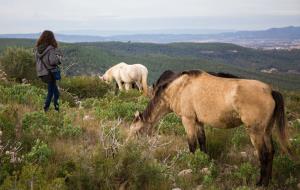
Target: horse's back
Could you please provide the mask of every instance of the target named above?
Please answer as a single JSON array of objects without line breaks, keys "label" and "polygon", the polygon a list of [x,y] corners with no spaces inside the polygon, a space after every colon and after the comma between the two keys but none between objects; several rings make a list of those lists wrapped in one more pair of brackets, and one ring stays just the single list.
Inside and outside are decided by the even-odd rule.
[{"label": "horse's back", "polygon": [[248,118],[252,113],[256,115],[260,114],[262,115],[269,116],[266,114],[272,107],[272,103],[271,88],[266,84],[256,80],[236,79],[224,78],[212,76],[208,74],[204,73],[197,76],[182,76],[175,80],[170,86],[174,86],[171,93],[175,94],[177,99],[171,106],[180,115],[185,115],[188,117],[197,117],[198,121],[209,124],[213,126],[222,127],[226,128],[231,126],[235,127],[241,124],[242,119],[243,116]]}]

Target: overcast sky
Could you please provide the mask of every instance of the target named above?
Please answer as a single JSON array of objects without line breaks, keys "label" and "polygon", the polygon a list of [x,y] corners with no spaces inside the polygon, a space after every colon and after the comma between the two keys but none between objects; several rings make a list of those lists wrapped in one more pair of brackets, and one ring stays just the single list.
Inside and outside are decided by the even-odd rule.
[{"label": "overcast sky", "polygon": [[0,33],[24,33],[39,32],[45,29],[50,29],[55,31],[96,30],[102,30],[106,31],[117,30],[146,31],[157,30],[176,29],[183,30],[190,29],[243,30],[253,30],[294,25],[300,26],[300,0],[50,0],[46,1],[42,0],[0,0]]}]

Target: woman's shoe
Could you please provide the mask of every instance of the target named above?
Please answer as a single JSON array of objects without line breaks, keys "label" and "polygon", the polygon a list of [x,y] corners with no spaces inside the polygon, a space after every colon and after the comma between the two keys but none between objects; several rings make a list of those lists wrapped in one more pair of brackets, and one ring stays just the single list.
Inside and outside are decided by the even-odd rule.
[{"label": "woman's shoe", "polygon": [[57,105],[54,106],[55,111],[59,112],[59,106]]}]

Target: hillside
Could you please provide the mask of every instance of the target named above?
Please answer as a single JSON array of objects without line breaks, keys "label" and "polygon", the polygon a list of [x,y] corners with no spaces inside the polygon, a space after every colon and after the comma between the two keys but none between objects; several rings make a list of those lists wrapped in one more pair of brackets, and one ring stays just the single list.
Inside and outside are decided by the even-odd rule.
[{"label": "hillside", "polygon": [[[0,42],[1,66],[9,71],[6,76],[0,71],[0,190],[23,189],[62,190],[95,190],[102,189],[137,190],[144,189],[148,190],[192,189],[220,189],[247,190],[256,189],[256,181],[259,175],[259,161],[244,126],[230,129],[217,129],[205,125],[206,142],[208,153],[206,154],[198,150],[192,155],[189,150],[185,131],[181,121],[174,113],[168,114],[149,130],[149,135],[141,134],[127,142],[128,132],[136,111],[142,112],[148,105],[150,98],[144,96],[136,90],[125,92],[117,92],[113,84],[107,84],[94,76],[75,76],[73,75],[94,74],[102,72],[113,64],[122,61],[130,63],[143,63],[149,68],[150,80],[154,81],[165,69],[181,70],[190,69],[202,69],[220,72],[228,72],[270,81],[283,94],[285,105],[291,149],[295,156],[300,158],[300,93],[296,91],[286,91],[285,89],[299,89],[299,75],[292,75],[284,72],[284,66],[298,68],[286,60],[285,53],[291,56],[290,51],[278,51],[272,53],[245,48],[230,44],[211,43],[205,44],[182,43],[166,44],[124,43],[123,42],[60,44],[65,55],[64,69],[67,73],[59,83],[60,91],[60,112],[56,112],[52,105],[47,113],[43,111],[43,107],[47,86],[36,78],[32,48],[34,40],[16,40],[8,39]],[[300,184],[300,165],[281,151],[274,129],[274,144],[275,150],[272,180],[267,190],[288,189],[296,189]],[[266,74],[259,72],[260,64],[271,59],[277,60],[272,66],[282,67],[281,74]],[[261,57],[254,65],[247,61],[248,57],[256,60],[255,56]],[[229,63],[237,54],[241,54],[234,64]],[[11,48],[3,50],[11,45],[28,48]],[[22,83],[17,83],[25,77],[29,80]]]},{"label": "hillside", "polygon": [[[289,73],[291,72],[300,72],[300,50],[294,50],[290,51],[284,50],[275,50],[265,51],[246,48],[232,44],[220,43],[180,43],[162,44],[140,43],[104,42],[99,42],[95,43],[62,43],[61,46],[65,55],[64,67],[67,75],[86,75],[103,73],[111,66],[122,61],[132,64],[137,63],[141,63],[147,66],[149,70],[149,80],[151,84],[164,70],[171,69],[175,71],[180,71],[190,69],[201,69],[209,71],[222,72],[227,72],[248,78],[259,79],[272,84],[276,87],[300,90],[299,79],[300,81],[300,75]],[[0,53],[7,47],[12,46],[33,47],[35,41],[22,39],[0,39]],[[269,69],[274,68],[279,69],[279,73],[268,74],[260,72],[263,69]]]},{"label": "hillside", "polygon": [[[149,136],[142,135],[126,143],[129,127],[136,110],[143,111],[149,101],[148,97],[143,97],[139,92],[134,90],[124,93],[115,94],[112,87],[102,83],[97,78],[85,77],[67,77],[59,85],[64,89],[68,89],[72,94],[62,91],[60,113],[56,113],[52,108],[45,114],[42,109],[45,92],[45,87],[35,84],[19,84],[12,82],[0,81],[0,189],[4,190],[17,189],[44,189],[48,190],[101,189],[128,189],[169,190],[173,188],[190,189],[200,188],[205,189],[221,189],[248,190],[256,188],[255,184],[259,173],[259,163],[246,131],[243,127],[232,129],[214,129],[208,126],[205,127],[207,140],[208,155],[198,151],[194,154],[189,154],[185,132],[180,120],[173,114],[169,114],[154,127],[153,134]],[[300,166],[285,155],[280,153],[278,141],[274,141],[276,149],[276,153],[273,164],[273,178],[268,190],[283,189],[295,189],[299,182],[300,172]],[[299,101],[300,95],[292,92],[284,93],[286,103],[291,137],[292,149],[296,155],[300,157],[300,122],[296,118],[300,118]],[[71,102],[73,94],[80,96],[81,104],[77,105]]]}]

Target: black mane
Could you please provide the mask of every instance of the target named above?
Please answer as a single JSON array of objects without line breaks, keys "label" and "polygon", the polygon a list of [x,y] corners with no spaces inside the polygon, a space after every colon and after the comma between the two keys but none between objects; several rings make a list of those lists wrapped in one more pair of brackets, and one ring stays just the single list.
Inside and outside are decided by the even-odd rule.
[{"label": "black mane", "polygon": [[240,78],[240,77],[229,73],[217,72],[219,73],[213,72],[207,72],[208,74],[219,77],[226,78]]}]

